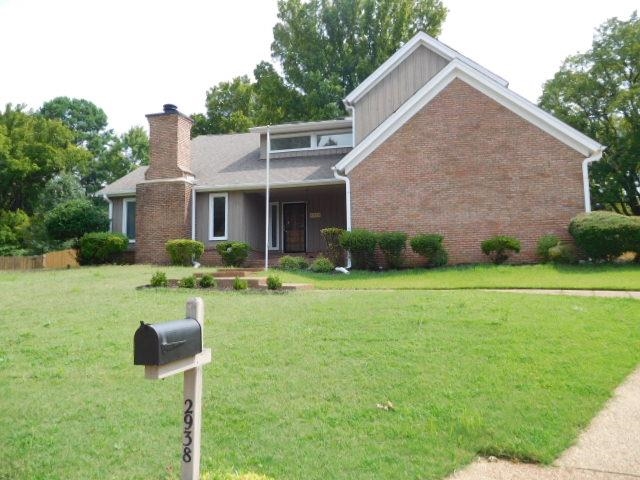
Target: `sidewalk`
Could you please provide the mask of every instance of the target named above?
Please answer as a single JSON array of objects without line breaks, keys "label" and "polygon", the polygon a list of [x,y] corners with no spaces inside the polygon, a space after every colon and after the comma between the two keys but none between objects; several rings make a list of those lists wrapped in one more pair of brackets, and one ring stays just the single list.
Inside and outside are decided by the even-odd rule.
[{"label": "sidewalk", "polygon": [[613,397],[579,437],[577,443],[562,454],[560,458],[550,467],[528,464],[519,464],[501,460],[478,459],[471,465],[449,477],[449,480],[621,480],[640,479],[640,367],[616,389]]},{"label": "sidewalk", "polygon": [[640,291],[628,291],[606,290],[574,290],[552,289],[486,289],[486,291],[537,294],[556,295],[579,296],[584,296],[588,297],[593,296],[611,298],[632,298],[640,300]]}]

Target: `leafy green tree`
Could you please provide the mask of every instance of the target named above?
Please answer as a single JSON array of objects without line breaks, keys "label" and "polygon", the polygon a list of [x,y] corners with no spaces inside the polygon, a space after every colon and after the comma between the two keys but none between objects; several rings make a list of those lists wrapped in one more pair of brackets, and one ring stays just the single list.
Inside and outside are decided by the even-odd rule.
[{"label": "leafy green tree", "polygon": [[279,21],[274,28],[274,41],[271,48],[273,57],[281,64],[283,76],[269,62],[261,62],[254,70],[255,83],[246,76],[238,77],[229,82],[222,82],[207,92],[206,114],[195,114],[192,135],[246,131],[251,126],[306,120],[332,119],[345,115],[342,99],[418,31],[424,31],[434,36],[438,35],[447,11],[440,0],[279,0]]},{"label": "leafy green tree", "polygon": [[60,120],[73,131],[75,144],[91,153],[91,159],[83,170],[79,172],[80,180],[87,193],[92,194],[106,184],[110,183],[128,173],[134,168],[140,165],[148,164],[148,137],[142,127],[134,127],[120,137],[108,128],[108,119],[104,111],[88,100],[65,97],[58,97],[50,101],[44,103],[39,112],[43,117]]},{"label": "leafy green tree", "polygon": [[286,83],[303,94],[307,119],[335,118],[344,112],[341,100],[367,77],[405,42],[421,30],[437,37],[448,12],[440,0],[312,0],[307,2],[300,0],[278,0],[278,22],[274,28],[273,56],[281,63]]},{"label": "leafy green tree", "polygon": [[131,164],[136,166],[147,165],[149,164],[149,138],[145,129],[140,126],[134,126],[121,136],[121,141],[124,155]]},{"label": "leafy green tree", "polygon": [[25,234],[30,225],[30,218],[23,210],[11,211],[0,210],[0,255],[13,255],[19,252],[22,248]]},{"label": "leafy green tree", "polygon": [[39,196],[35,211],[39,213],[44,213],[52,209],[61,203],[73,199],[80,199],[86,197],[86,193],[76,175],[66,172],[62,172],[46,182]]},{"label": "leafy green tree", "polygon": [[540,106],[607,147],[601,160],[592,164],[591,171],[592,202],[601,204],[626,215],[640,215],[640,21],[635,11],[628,20],[609,19],[599,27],[590,50],[567,58],[561,68],[552,79],[546,82],[540,101]]},{"label": "leafy green tree", "polygon": [[85,169],[91,155],[87,151],[75,145],[73,132],[60,122],[26,112],[19,106],[15,108],[8,104],[4,112],[0,112],[0,209],[16,211],[20,209],[29,214],[33,212],[42,189],[46,182],[65,171],[79,171]]},{"label": "leafy green tree", "polygon": [[253,85],[247,75],[234,78],[231,82],[222,82],[208,91],[206,97],[206,105],[207,111],[206,115],[195,115],[192,135],[211,134],[234,132],[245,132],[253,125],[254,105],[254,94]]},{"label": "leafy green tree", "polygon": [[87,199],[73,199],[58,205],[45,215],[45,223],[46,229],[51,238],[61,241],[73,240],[76,241],[86,233],[104,231],[108,230],[109,224],[108,214],[102,209],[94,205]]}]

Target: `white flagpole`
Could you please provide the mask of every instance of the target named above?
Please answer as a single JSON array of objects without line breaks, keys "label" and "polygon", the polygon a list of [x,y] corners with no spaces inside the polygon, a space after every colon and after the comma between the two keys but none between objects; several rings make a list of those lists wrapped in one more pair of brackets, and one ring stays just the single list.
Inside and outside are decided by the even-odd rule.
[{"label": "white flagpole", "polygon": [[265,264],[264,268],[267,272],[269,265],[268,263],[269,259],[269,224],[270,202],[270,125],[267,125],[266,142],[266,183],[265,216]]}]

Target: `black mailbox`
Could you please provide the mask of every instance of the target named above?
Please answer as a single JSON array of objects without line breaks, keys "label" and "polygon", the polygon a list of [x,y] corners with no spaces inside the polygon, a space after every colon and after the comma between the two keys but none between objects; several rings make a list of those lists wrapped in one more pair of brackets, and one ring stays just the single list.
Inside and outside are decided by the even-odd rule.
[{"label": "black mailbox", "polygon": [[146,324],[142,321],[140,326],[136,331],[134,337],[134,365],[163,365],[178,360],[196,355],[202,351],[202,335],[200,323],[193,319],[183,319],[157,324]]}]

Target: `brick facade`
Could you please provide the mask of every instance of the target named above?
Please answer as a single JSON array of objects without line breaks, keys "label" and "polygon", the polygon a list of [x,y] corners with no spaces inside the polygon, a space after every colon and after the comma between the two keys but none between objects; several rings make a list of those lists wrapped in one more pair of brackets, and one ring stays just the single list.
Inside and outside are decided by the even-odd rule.
[{"label": "brick facade", "polygon": [[181,113],[174,111],[157,114],[147,115],[150,126],[150,165],[145,175],[145,181],[136,185],[136,263],[147,263],[166,264],[170,262],[164,243],[172,239],[191,239],[191,223],[193,179],[191,171],[191,146],[190,133],[192,121]]},{"label": "brick facade", "polygon": [[137,205],[136,220],[136,263],[146,263],[165,264],[169,263],[169,257],[165,248],[165,243],[172,239],[191,239],[191,210],[192,184],[186,181],[177,180],[168,182],[164,181],[151,182],[138,184],[136,190]]},{"label": "brick facade", "polygon": [[150,126],[150,165],[144,176],[148,180],[174,178],[192,175],[191,160],[191,145],[190,132],[193,121],[179,112],[146,115]]},{"label": "brick facade", "polygon": [[[552,233],[568,239],[567,227],[570,219],[584,209],[581,164],[583,157],[577,152],[457,78],[350,173],[352,198],[352,228],[364,228],[377,231],[404,231],[410,236],[420,233],[438,233],[443,234],[451,263],[487,262],[487,257],[480,251],[480,242],[494,235],[513,235],[522,242],[522,253],[513,257],[513,262],[531,262],[536,260],[535,251],[537,240],[544,234]],[[413,255],[408,248],[410,263],[419,264],[421,259]]]}]

